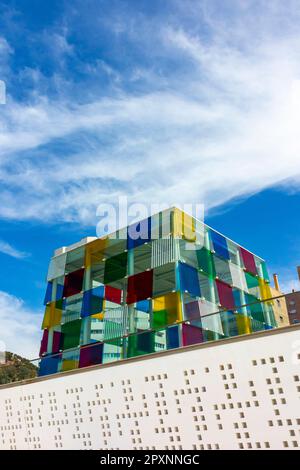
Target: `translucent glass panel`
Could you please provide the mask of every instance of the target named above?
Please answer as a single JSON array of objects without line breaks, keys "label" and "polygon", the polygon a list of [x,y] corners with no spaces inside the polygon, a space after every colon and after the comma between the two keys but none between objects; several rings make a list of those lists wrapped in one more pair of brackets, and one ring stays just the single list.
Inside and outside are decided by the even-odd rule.
[{"label": "translucent glass panel", "polygon": [[84,317],[101,313],[103,311],[104,299],[104,286],[100,286],[98,287],[84,292],[83,297],[81,312],[81,317]]},{"label": "translucent glass panel", "polygon": [[213,257],[215,266],[216,276],[222,281],[230,285],[234,284],[233,283],[233,282],[231,274],[230,264],[227,259],[226,261],[218,257],[219,256],[214,255]]},{"label": "translucent glass panel", "polygon": [[42,358],[39,364],[39,370],[38,374],[39,376],[43,376],[57,373],[59,371],[61,360],[61,354],[59,355],[51,356],[47,357],[47,356]]},{"label": "translucent glass panel", "polygon": [[179,334],[180,334],[178,326],[171,326],[173,327],[168,327],[166,330],[166,335],[167,349],[171,349],[178,348],[180,345],[180,339]]},{"label": "translucent glass panel", "polygon": [[124,352],[126,348],[126,344],[127,338],[121,338],[113,340],[104,342],[103,357],[103,363],[108,363],[117,361],[122,359],[125,357]]},{"label": "translucent glass panel", "polygon": [[81,292],[83,288],[84,269],[80,269],[78,270],[66,275],[65,278],[63,296],[66,297],[72,296]]},{"label": "translucent glass panel", "polygon": [[137,334],[128,336],[127,357],[133,357],[146,354],[153,353],[155,349],[155,332],[151,331],[147,331]]},{"label": "translucent glass panel", "polygon": [[220,303],[222,307],[229,309],[234,309],[235,306],[233,292],[231,287],[223,282],[219,280],[216,280],[216,282],[218,293]]},{"label": "translucent glass panel", "polygon": [[216,288],[215,281],[212,279],[201,273],[198,273],[198,277],[200,286],[201,296],[211,302],[218,303],[218,296]]},{"label": "translucent glass panel", "polygon": [[70,273],[74,271],[78,271],[80,269],[84,267],[85,259],[85,246],[82,246],[67,252],[66,260],[65,273],[65,274]]},{"label": "translucent glass panel", "polygon": [[181,298],[179,292],[175,292],[159,297],[153,299],[153,320],[152,328],[159,329],[167,325],[173,324],[178,321],[182,321],[182,315]]},{"label": "translucent glass panel", "polygon": [[244,271],[238,266],[232,263],[229,263],[229,267],[231,276],[231,282],[233,286],[241,290],[246,291],[247,291],[247,285]]},{"label": "translucent glass panel", "polygon": [[257,273],[256,265],[254,255],[248,251],[241,247],[240,246],[240,250],[243,263],[246,270],[251,273],[256,275]]},{"label": "translucent glass panel", "polygon": [[157,297],[171,292],[175,290],[176,288],[175,264],[175,263],[170,263],[163,266],[153,269],[153,297]]},{"label": "translucent glass panel", "polygon": [[183,346],[186,346],[201,343],[205,340],[204,339],[202,328],[198,326],[186,324],[182,324],[182,342]]},{"label": "translucent glass panel", "polygon": [[62,355],[61,371],[65,371],[72,370],[76,368],[78,368],[79,362],[79,355],[80,351],[81,350],[77,349],[76,350],[63,352]]},{"label": "translucent glass panel", "polygon": [[135,275],[129,276],[128,280],[127,293],[126,304],[130,304],[152,297],[153,291],[153,270],[151,270]]},{"label": "translucent glass panel", "polygon": [[101,344],[93,344],[89,346],[81,347],[80,349],[79,368],[100,364],[103,362],[103,343],[99,343]]},{"label": "translucent glass panel", "polygon": [[225,259],[230,259],[226,238],[220,234],[212,230],[211,229],[210,234],[210,235],[214,250],[217,255]]},{"label": "translucent glass panel", "polygon": [[259,279],[259,285],[261,297],[263,300],[268,299],[270,299],[272,296],[269,284],[264,280],[263,279]]},{"label": "translucent glass panel", "polygon": [[40,357],[45,353],[47,352],[48,342],[48,336],[49,332],[48,329],[45,329],[43,332],[39,354]]},{"label": "translucent glass panel", "polygon": [[68,297],[64,302],[65,307],[63,311],[62,320],[63,323],[65,323],[79,319],[81,317],[82,309],[82,302],[83,298],[82,295],[78,294],[71,297]]},{"label": "translucent glass panel", "polygon": [[122,290],[118,289],[114,287],[108,286],[106,284],[105,289],[105,299],[110,302],[117,304],[121,304],[122,300]]},{"label": "translucent glass panel", "polygon": [[105,265],[104,280],[104,284],[108,284],[125,277],[127,273],[127,251],[117,255],[107,259],[106,258]]},{"label": "translucent glass panel", "polygon": [[102,238],[104,239],[98,239],[91,242],[86,245],[85,254],[85,265],[86,267],[90,267],[92,265],[97,264],[102,261],[102,260],[105,256],[104,255],[104,251],[107,244],[108,243],[107,238]]},{"label": "translucent glass panel", "polygon": [[78,347],[80,343],[81,325],[81,321],[80,319],[67,323],[63,324],[61,328],[63,339],[63,348],[64,350],[72,348]]},{"label": "translucent glass panel", "polygon": [[49,268],[48,270],[47,281],[50,281],[65,274],[66,258],[66,253],[64,253],[60,255],[52,258],[50,262]]},{"label": "translucent glass panel", "polygon": [[201,300],[190,302],[184,305],[185,315],[185,319],[190,321],[201,320],[201,325],[203,329],[223,335],[223,329],[220,317],[218,313],[219,308],[216,304],[209,302],[206,300],[201,299]]},{"label": "translucent glass panel", "polygon": [[46,305],[44,317],[42,325],[42,329],[48,329],[61,323],[62,315],[61,302],[52,302]]},{"label": "translucent glass panel", "polygon": [[151,269],[152,248],[151,244],[147,243],[144,244],[135,248],[132,253],[134,266],[134,273],[131,274],[137,274],[145,271]]},{"label": "translucent glass panel", "polygon": [[216,273],[214,263],[213,256],[211,252],[205,248],[201,248],[203,249],[197,250],[196,254],[197,252],[198,265],[201,272],[214,279],[216,277]]},{"label": "translucent glass panel", "polygon": [[200,286],[198,276],[198,271],[194,268],[184,263],[178,262],[179,282],[179,289],[183,292],[187,292],[191,295],[195,297],[200,297],[201,293],[200,290]]},{"label": "translucent glass panel", "polygon": [[127,238],[127,249],[129,250],[141,245],[151,240],[151,217],[148,218],[141,221],[131,225],[128,227]]},{"label": "translucent glass panel", "polygon": [[248,292],[252,295],[258,298],[259,298],[260,294],[259,285],[259,281],[258,277],[247,272],[245,272],[245,276],[247,287]]},{"label": "translucent glass panel", "polygon": [[58,353],[62,348],[61,349],[62,343],[62,336],[60,331],[53,331],[52,349],[52,353]]},{"label": "translucent glass panel", "polygon": [[[177,245],[178,243],[180,254],[180,260],[185,262],[191,266],[198,268],[197,250],[195,244],[189,243],[187,241],[179,239],[180,240],[176,240]],[[201,248],[200,246],[199,249]]]}]

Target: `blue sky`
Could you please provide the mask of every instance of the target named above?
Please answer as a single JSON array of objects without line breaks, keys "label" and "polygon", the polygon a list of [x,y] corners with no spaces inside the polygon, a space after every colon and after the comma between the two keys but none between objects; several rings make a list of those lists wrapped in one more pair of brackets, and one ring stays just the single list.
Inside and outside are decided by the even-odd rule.
[{"label": "blue sky", "polygon": [[267,260],[271,271],[278,271],[285,289],[297,286],[295,266],[299,264],[300,150],[299,128],[300,116],[300,6],[298,1],[229,0],[150,0],[91,0],[79,1],[1,0],[0,5],[0,79],[6,82],[8,102],[0,107],[0,321],[3,339],[9,348],[30,356],[37,354],[46,273],[49,258],[55,248],[73,243],[87,235],[95,235],[97,205],[101,203],[116,203],[119,196],[126,195],[132,202],[205,203],[206,222]]}]

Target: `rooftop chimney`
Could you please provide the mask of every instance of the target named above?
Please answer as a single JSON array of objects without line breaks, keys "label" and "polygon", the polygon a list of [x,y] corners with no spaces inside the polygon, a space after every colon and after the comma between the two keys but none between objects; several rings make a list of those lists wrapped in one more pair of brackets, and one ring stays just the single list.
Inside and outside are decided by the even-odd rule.
[{"label": "rooftop chimney", "polygon": [[278,275],[277,274],[273,274],[274,285],[276,290],[279,291],[280,291],[279,283],[278,279]]}]

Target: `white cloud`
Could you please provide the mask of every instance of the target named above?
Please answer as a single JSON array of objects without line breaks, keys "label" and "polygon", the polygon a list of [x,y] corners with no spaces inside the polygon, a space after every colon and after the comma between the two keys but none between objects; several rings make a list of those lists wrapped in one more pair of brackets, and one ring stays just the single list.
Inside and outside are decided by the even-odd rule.
[{"label": "white cloud", "polygon": [[42,316],[40,312],[31,311],[25,304],[23,300],[12,295],[6,292],[0,291],[0,322],[1,326],[0,341],[5,344],[6,350],[30,359],[38,358],[40,340],[41,340],[41,329]]},{"label": "white cloud", "polygon": [[19,259],[25,258],[29,256],[29,254],[25,252],[23,252],[17,249],[10,244],[2,240],[0,240],[0,252],[12,257]]},{"label": "white cloud", "polygon": [[[217,206],[233,198],[241,197],[275,185],[299,188],[300,156],[299,124],[300,120],[300,36],[291,28],[279,36],[270,19],[258,26],[248,10],[248,2],[243,2],[243,11],[249,12],[250,18],[242,15],[231,24],[222,24],[209,10],[208,3],[204,1],[206,22],[211,32],[206,38],[193,28],[168,26],[161,22],[151,36],[139,38],[151,48],[151,41],[160,41],[160,61],[172,57],[176,64],[171,71],[156,73],[151,66],[152,84],[145,78],[147,86],[137,95],[121,89],[112,96],[105,98],[95,97],[93,102],[70,102],[66,97],[56,102],[41,96],[31,105],[10,101],[0,118],[0,180],[3,186],[0,216],[15,219],[37,219],[41,221],[70,220],[95,223],[95,207],[101,202],[115,202],[118,195],[126,194],[137,201],[204,202],[208,208]],[[278,9],[270,8],[269,12],[276,26],[278,19]],[[74,49],[65,48],[60,42],[60,48],[66,53],[75,53]],[[57,152],[57,145],[66,150]]]}]

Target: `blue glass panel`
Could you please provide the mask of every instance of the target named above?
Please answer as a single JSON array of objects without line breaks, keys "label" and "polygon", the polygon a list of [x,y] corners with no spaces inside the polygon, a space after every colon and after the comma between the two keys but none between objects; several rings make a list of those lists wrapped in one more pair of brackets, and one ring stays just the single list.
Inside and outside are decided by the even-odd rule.
[{"label": "blue glass panel", "polygon": [[44,301],[44,305],[45,305],[49,302],[51,302],[52,298],[52,282],[48,282],[45,295]]},{"label": "blue glass panel", "polygon": [[200,290],[200,286],[198,276],[198,271],[194,268],[184,263],[179,262],[178,266],[179,274],[180,290],[183,292],[187,291],[188,292],[193,296],[201,296]]},{"label": "blue glass panel", "polygon": [[230,259],[229,251],[227,246],[227,242],[225,237],[218,233],[212,230],[210,232],[211,238],[213,245],[214,251],[220,256],[226,259]]},{"label": "blue glass panel", "polygon": [[42,358],[39,365],[39,370],[38,375],[41,376],[49,375],[58,372],[58,368],[61,358],[61,354],[59,355],[47,357]]},{"label": "blue glass panel", "polygon": [[81,318],[85,317],[99,313],[101,313],[103,308],[104,288],[104,286],[100,286],[98,287],[84,292],[83,297],[81,313]]},{"label": "blue glass panel", "polygon": [[148,300],[141,300],[143,301],[138,301],[136,304],[136,310],[142,311],[146,313],[149,313],[150,309],[150,301]]},{"label": "blue glass panel", "polygon": [[147,242],[151,241],[151,217],[148,218],[134,224],[130,225],[127,230],[127,249],[129,250],[141,245]]},{"label": "blue glass panel", "polygon": [[58,300],[62,299],[63,295],[64,286],[60,284],[57,284],[56,291],[56,300]]},{"label": "blue glass panel", "polygon": [[167,328],[166,332],[167,334],[167,349],[179,348],[179,330],[178,326],[174,326],[172,327]]}]

